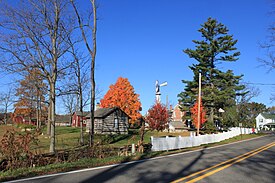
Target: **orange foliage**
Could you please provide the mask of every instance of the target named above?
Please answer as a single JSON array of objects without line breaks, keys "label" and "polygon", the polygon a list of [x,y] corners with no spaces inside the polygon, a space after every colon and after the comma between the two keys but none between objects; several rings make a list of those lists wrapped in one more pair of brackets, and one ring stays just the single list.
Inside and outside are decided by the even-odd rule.
[{"label": "orange foliage", "polygon": [[20,85],[16,90],[16,94],[19,98],[19,99],[14,105],[15,109],[14,114],[14,119],[18,116],[26,117],[31,118],[35,117],[37,109],[41,113],[45,113],[46,111],[45,110],[46,106],[44,103],[45,99],[45,95],[47,92],[47,87],[43,81],[43,77],[41,76],[41,72],[37,69],[32,69],[28,75],[26,75],[24,79],[20,81]]},{"label": "orange foliage", "polygon": [[118,107],[124,111],[124,112],[132,118],[131,123],[134,123],[137,119],[141,117],[140,111],[141,107],[141,104],[139,99],[139,95],[135,93],[133,86],[130,83],[127,78],[125,78],[119,77],[116,83],[115,84],[110,86],[108,91],[100,102],[100,106],[104,108],[117,107]]},{"label": "orange foliage", "polygon": [[[198,125],[198,100],[192,108],[191,107],[191,111],[192,115],[191,116],[193,120],[193,123],[197,129]],[[200,121],[199,125],[201,129],[202,125],[203,124],[206,122],[206,113],[202,104],[202,100],[200,103]]]}]

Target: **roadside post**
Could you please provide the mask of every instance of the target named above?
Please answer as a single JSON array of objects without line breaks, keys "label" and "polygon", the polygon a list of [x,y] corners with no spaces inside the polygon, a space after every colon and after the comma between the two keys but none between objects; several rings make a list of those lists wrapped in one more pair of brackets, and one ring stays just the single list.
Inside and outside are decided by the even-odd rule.
[{"label": "roadside post", "polygon": [[242,139],[242,123],[239,123],[240,130],[241,136],[241,141]]}]

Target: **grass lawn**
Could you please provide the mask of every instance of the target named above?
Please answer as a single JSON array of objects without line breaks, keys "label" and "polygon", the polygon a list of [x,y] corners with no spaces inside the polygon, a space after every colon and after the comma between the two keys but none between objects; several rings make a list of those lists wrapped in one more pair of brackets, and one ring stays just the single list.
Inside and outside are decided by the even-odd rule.
[{"label": "grass lawn", "polygon": [[[129,132],[129,134],[121,135],[113,135],[109,138],[112,138],[112,141],[109,143],[112,145],[116,147],[126,145],[137,144],[140,139],[140,137],[139,130],[134,129],[130,129]],[[174,133],[151,131],[145,131],[144,139],[144,143],[150,143],[151,141],[151,136],[157,137],[164,136],[188,136],[191,134],[188,132],[180,132]]]},{"label": "grass lawn", "polygon": [[[237,136],[236,137],[217,143],[202,145],[198,147],[187,148],[179,150],[167,151],[152,152],[140,154],[138,153],[132,156],[115,156],[101,159],[95,158],[87,158],[81,159],[75,162],[61,163],[57,163],[41,167],[22,168],[14,170],[9,170],[5,172],[0,172],[0,181],[4,181],[17,179],[25,177],[30,177],[40,175],[50,174],[59,172],[63,172],[70,171],[78,169],[94,167],[99,166],[119,163],[136,160],[143,159],[172,154],[203,148],[216,146],[221,144],[225,144],[242,140],[247,139],[258,137],[264,134],[251,134],[247,135]],[[148,137],[149,135],[151,133],[148,133]]]},{"label": "grass lawn", "polygon": [[[79,145],[80,135],[80,130],[79,128],[69,127],[61,127],[57,126],[56,129],[56,148],[57,150],[68,149],[75,147],[76,147]],[[45,126],[42,130],[43,134],[38,137],[39,141],[39,144],[37,148],[35,149],[40,153],[45,153],[49,152],[50,137],[47,135],[46,134],[46,128]]]},{"label": "grass lawn", "polygon": [[[80,137],[80,130],[79,128],[71,127],[56,127],[56,148],[57,150],[73,148],[73,147],[77,147],[79,145]],[[128,134],[114,135],[116,134],[110,135],[100,135],[96,134],[95,137],[95,143],[99,142],[105,144],[110,144],[110,145],[115,147],[119,147],[127,145],[136,144],[140,139],[139,130],[134,129],[130,129]],[[146,131],[145,135],[144,136],[144,143],[150,143],[150,137],[153,136],[155,137],[160,136],[189,136],[189,132],[173,133],[164,132],[150,131]],[[47,135],[41,135],[40,134],[39,139],[40,140],[39,147],[36,149],[43,153],[44,152],[48,152],[50,140],[48,136]],[[84,132],[84,140],[87,144],[89,139],[88,134],[88,133]],[[44,129],[43,130],[43,134],[47,133],[46,132],[46,128]]]},{"label": "grass lawn", "polygon": [[[56,148],[57,150],[66,149],[72,148],[78,146],[80,137],[80,130],[79,128],[67,127],[56,127]],[[42,130],[42,135],[38,136],[39,141],[37,147],[34,147],[34,151],[38,153],[45,153],[49,152],[49,149],[50,139],[48,135],[46,135],[46,128],[45,126]],[[4,125],[0,125],[0,141],[7,130],[11,130],[13,129],[17,131],[21,131],[24,127],[25,126],[20,126],[12,125],[14,126]]]},{"label": "grass lawn", "polygon": [[[66,127],[56,126],[56,150],[68,149],[73,148],[79,146],[80,136],[80,128],[70,127]],[[95,135],[95,142],[101,142],[99,143],[109,144],[115,147],[119,147],[127,145],[136,144],[140,140],[139,129],[130,129],[129,134],[113,135]],[[45,153],[49,152],[49,148],[50,140],[49,136],[46,133],[47,127],[45,126],[42,130],[42,134],[38,136],[39,141],[38,146],[33,148],[36,153]],[[189,132],[172,133],[164,132],[150,131],[146,131],[144,137],[144,143],[150,143],[150,137],[152,136],[156,137],[163,136],[189,136]],[[0,140],[5,132],[10,129],[14,129],[20,132],[24,126],[19,126],[21,127],[16,126],[0,125]],[[84,132],[84,140],[88,145],[88,133]]]}]

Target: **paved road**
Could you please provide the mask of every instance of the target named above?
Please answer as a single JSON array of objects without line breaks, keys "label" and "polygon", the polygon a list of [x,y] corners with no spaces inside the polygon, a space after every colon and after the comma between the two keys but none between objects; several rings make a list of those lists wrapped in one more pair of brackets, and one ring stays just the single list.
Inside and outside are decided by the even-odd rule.
[{"label": "paved road", "polygon": [[58,175],[42,177],[34,179],[19,181],[22,182],[46,183],[55,182],[59,182],[74,183],[79,182],[83,183],[88,182],[116,182],[120,183],[129,182],[174,182],[255,182],[275,182],[275,135],[271,134],[263,137],[251,140],[213,148],[207,148],[193,152],[185,153],[149,160],[121,165],[102,168],[98,168],[89,170],[84,170],[77,172],[71,172]]}]

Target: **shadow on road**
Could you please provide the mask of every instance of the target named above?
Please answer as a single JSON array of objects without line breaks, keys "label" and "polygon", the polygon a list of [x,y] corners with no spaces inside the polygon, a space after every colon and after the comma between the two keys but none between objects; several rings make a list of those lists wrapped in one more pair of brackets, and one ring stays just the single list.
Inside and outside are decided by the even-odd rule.
[{"label": "shadow on road", "polygon": [[143,163],[139,162],[134,163],[125,165],[121,165],[114,167],[108,169],[104,171],[102,171],[96,175],[82,182],[82,183],[95,182],[113,182],[111,181],[117,182],[119,181],[124,182],[125,178],[120,179],[120,175],[125,175],[129,178],[127,182],[168,182],[180,177],[187,175],[188,174],[184,172],[190,172],[191,168],[203,157],[204,153],[204,149],[198,151],[197,157],[192,157],[193,159],[190,163],[181,168],[180,171],[173,171],[173,165],[175,161],[179,161],[176,156],[170,160],[170,158],[165,158],[161,159],[161,164],[164,165],[159,169],[155,163],[160,160],[160,159],[156,160],[144,160]]}]

